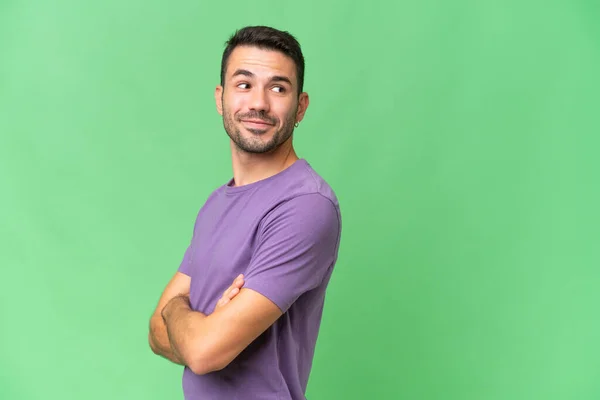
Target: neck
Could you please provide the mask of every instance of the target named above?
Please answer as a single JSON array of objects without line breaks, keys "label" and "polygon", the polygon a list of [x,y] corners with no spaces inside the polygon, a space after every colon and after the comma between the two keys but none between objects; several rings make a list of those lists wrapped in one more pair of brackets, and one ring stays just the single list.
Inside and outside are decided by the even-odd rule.
[{"label": "neck", "polygon": [[291,138],[272,152],[259,154],[242,152],[231,140],[232,162],[234,182],[234,186],[241,186],[253,183],[270,177],[284,170],[293,164],[298,158],[292,145],[292,138]]}]

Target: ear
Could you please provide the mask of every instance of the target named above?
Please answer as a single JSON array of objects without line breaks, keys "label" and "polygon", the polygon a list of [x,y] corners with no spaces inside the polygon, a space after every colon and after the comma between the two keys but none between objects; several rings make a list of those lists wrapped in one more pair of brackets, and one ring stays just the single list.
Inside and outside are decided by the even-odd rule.
[{"label": "ear", "polygon": [[304,117],[306,111],[309,105],[309,98],[308,93],[304,92],[299,95],[298,106],[298,108],[296,116],[296,122],[301,122]]},{"label": "ear", "polygon": [[223,115],[222,103],[223,87],[220,85],[218,85],[215,90],[215,95],[214,93],[216,105],[217,110],[220,115]]}]

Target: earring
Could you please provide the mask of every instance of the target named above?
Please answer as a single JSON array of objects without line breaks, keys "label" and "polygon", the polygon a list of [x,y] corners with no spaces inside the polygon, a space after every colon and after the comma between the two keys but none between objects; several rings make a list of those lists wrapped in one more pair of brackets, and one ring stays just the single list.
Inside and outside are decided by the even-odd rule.
[{"label": "earring", "polygon": [[296,128],[299,126],[299,122],[297,122],[294,124],[294,128],[295,126]]}]

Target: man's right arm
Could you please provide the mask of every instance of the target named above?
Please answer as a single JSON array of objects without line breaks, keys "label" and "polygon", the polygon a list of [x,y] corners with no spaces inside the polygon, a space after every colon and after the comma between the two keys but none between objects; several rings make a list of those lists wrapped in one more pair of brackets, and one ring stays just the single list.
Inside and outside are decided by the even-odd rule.
[{"label": "man's right arm", "polygon": [[191,277],[180,272],[176,273],[167,285],[160,298],[157,306],[150,320],[149,338],[148,338],[151,349],[156,354],[166,358],[173,362],[182,365],[186,365],[174,353],[171,348],[165,324],[161,315],[161,311],[170,300],[174,297],[181,294],[189,294],[190,289]]}]

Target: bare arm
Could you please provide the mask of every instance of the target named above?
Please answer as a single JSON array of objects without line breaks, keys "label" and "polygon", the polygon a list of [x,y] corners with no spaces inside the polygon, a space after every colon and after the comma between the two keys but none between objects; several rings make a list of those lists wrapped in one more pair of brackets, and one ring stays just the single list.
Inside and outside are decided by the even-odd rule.
[{"label": "bare arm", "polygon": [[226,366],[254,340],[278,319],[282,314],[281,310],[267,298],[255,291],[248,289],[243,289],[227,303],[227,307],[219,307],[211,314],[207,316],[191,309],[186,295],[175,296],[161,312],[166,324],[171,346],[175,354],[180,354],[181,360],[195,373],[199,375],[222,369]]},{"label": "bare arm", "polygon": [[320,195],[303,196],[287,202],[279,208],[277,213],[269,214],[262,226],[262,235],[246,270],[250,279],[242,290],[224,306],[207,315],[192,310],[187,295],[175,296],[162,311],[172,348],[195,374],[201,375],[225,368],[251,343],[274,323],[302,294],[323,284],[323,280],[335,263],[340,235],[340,226],[338,210],[332,202]]},{"label": "bare arm", "polygon": [[[164,308],[174,297],[182,296],[189,305],[189,299],[190,277],[184,274],[177,272],[165,289],[151,318],[148,340],[151,348],[155,354],[162,356],[175,363],[182,365],[186,365],[182,357],[175,351],[171,345],[166,325],[161,313]],[[225,290],[221,298],[216,305],[216,309],[225,306],[234,297],[238,294],[244,283],[243,275],[239,275],[233,282],[232,285]]]},{"label": "bare arm", "polygon": [[161,312],[167,303],[173,298],[180,294],[189,295],[191,277],[184,274],[177,272],[170,281],[161,296],[157,306],[150,320],[150,326],[148,339],[151,348],[154,353],[163,357],[173,362],[181,365],[185,365],[183,361],[175,354],[171,348],[167,331],[166,326],[161,316]]}]

